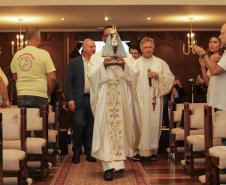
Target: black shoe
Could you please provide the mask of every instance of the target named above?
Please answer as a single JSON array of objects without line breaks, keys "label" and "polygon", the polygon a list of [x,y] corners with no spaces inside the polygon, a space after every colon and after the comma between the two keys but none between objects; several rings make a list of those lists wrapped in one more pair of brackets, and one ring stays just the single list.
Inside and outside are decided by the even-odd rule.
[{"label": "black shoe", "polygon": [[138,154],[137,154],[134,156],[130,158],[134,161],[140,161],[141,160],[141,156]]},{"label": "black shoe", "polygon": [[140,162],[143,162],[141,163],[145,162],[149,162],[150,161],[150,157],[146,157],[142,156],[140,160]]},{"label": "black shoe", "polygon": [[150,158],[151,161],[156,161],[157,159],[157,155],[155,154],[153,154]]},{"label": "black shoe", "polygon": [[113,169],[108,170],[104,171],[103,179],[106,181],[112,181],[113,179]]},{"label": "black shoe", "polygon": [[148,157],[144,157],[142,156],[140,160],[140,162],[147,162],[156,161],[157,159],[157,155],[155,154],[153,155],[152,155]]},{"label": "black shoe", "polygon": [[90,155],[86,157],[86,160],[90,162],[96,162],[96,159]]},{"label": "black shoe", "polygon": [[72,159],[72,163],[79,163],[80,161],[80,156],[78,155],[73,155]]}]

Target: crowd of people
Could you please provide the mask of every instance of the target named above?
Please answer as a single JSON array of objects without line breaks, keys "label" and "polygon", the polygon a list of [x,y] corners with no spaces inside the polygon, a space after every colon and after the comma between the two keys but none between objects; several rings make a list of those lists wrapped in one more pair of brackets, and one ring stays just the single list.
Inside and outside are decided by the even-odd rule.
[{"label": "crowd of people", "polygon": [[[125,168],[124,161],[127,157],[131,157],[135,160],[146,161],[156,159],[161,128],[162,117],[163,95],[167,94],[172,88],[174,77],[165,61],[153,55],[155,44],[152,38],[146,37],[141,40],[139,49],[131,46],[130,49],[132,56],[125,52],[118,34],[112,27],[106,27],[103,32],[102,40],[106,43],[102,51],[95,53],[94,42],[90,39],[85,39],[84,43],[89,40],[93,49],[88,60],[85,59],[87,48],[83,46],[82,56],[75,58],[70,62],[67,75],[65,96],[70,109],[71,100],[73,103],[73,109],[75,113],[80,110],[85,103],[85,97],[89,98],[94,120],[92,138],[92,148],[91,155],[101,161],[104,173],[103,180],[113,180],[113,176],[114,172],[121,171]],[[79,155],[81,151],[82,139],[87,136],[86,131],[81,131],[77,128],[82,121],[84,130],[88,129],[89,121],[85,119],[88,112],[80,111],[78,117],[74,116],[74,125],[73,132],[75,136],[73,147],[74,155],[72,161],[78,163],[80,158]],[[85,142],[84,147],[86,151],[87,146]]]},{"label": "crowd of people", "polygon": [[[124,49],[119,35],[115,27],[105,27],[103,31],[102,40],[106,43],[101,52],[96,52],[95,42],[90,38],[83,39],[81,56],[77,53],[71,60],[68,67],[65,84],[65,99],[67,103],[67,108],[73,113],[73,121],[72,125],[73,133],[73,152],[72,163],[79,163],[82,150],[84,148],[86,156],[86,160],[90,162],[96,162],[96,159],[100,160],[103,167],[103,179],[109,181],[114,179],[114,172],[122,172],[125,167],[124,162],[127,157],[143,162],[152,160],[156,160],[159,144],[162,123],[164,118],[163,111],[165,106],[164,102],[172,101],[176,103],[181,103],[185,92],[179,79],[173,75],[167,63],[153,54],[155,47],[155,40],[149,37],[144,37],[140,42],[139,47],[131,45],[129,52],[132,54],[126,53]],[[48,98],[55,86],[56,80],[56,70],[52,60],[48,52],[39,48],[41,37],[39,29],[29,29],[26,33],[26,38],[28,42],[27,46],[16,53],[13,58],[10,66],[16,83],[17,95],[17,103],[19,107],[31,107],[38,108],[48,103]],[[194,44],[194,50],[196,54],[200,56],[199,61],[202,75],[197,78],[196,82],[200,84],[205,84],[208,86],[207,103],[215,108],[215,111],[226,110],[226,87],[224,84],[226,80],[226,53],[222,48],[226,46],[226,23],[221,27],[221,33],[219,37],[211,37],[209,41],[208,51]],[[3,72],[0,70],[0,81],[1,107],[5,107],[9,106],[9,101],[7,89],[8,82]]]}]

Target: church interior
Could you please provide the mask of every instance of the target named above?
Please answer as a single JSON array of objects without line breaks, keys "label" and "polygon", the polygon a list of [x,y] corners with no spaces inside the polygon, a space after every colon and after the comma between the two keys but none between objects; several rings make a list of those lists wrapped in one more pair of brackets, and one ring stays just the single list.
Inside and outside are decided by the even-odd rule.
[{"label": "church interior", "polygon": [[[0,88],[0,140],[0,184],[21,185],[103,185],[107,184],[122,185],[199,185],[203,184],[210,185],[226,184],[226,153],[225,140],[226,136],[225,115],[212,111],[212,107],[207,104],[207,91],[208,85],[204,84],[199,81],[202,75],[202,70],[199,62],[200,56],[195,53],[193,45],[195,44],[207,50],[210,38],[219,37],[222,24],[226,23],[226,0],[205,1],[197,0],[142,0],[138,1],[132,0],[97,1],[87,0],[80,1],[66,0],[56,0],[52,1],[38,0],[0,0],[0,66],[8,80],[7,87],[10,107],[6,108],[2,105],[1,84]],[[99,160],[93,163],[86,160],[84,147],[80,154],[80,162],[76,164],[72,162],[73,149],[72,144],[72,133],[73,115],[65,106],[65,83],[69,64],[75,51],[82,53],[82,41],[88,37],[96,43],[96,52],[101,51],[103,46],[102,33],[106,26],[116,26],[126,52],[130,53],[130,46],[140,46],[140,41],[145,37],[152,37],[155,43],[154,56],[165,60],[183,92],[175,94],[180,97],[179,101],[172,100],[173,93],[163,97],[163,106],[161,116],[161,133],[159,137],[159,145],[156,159],[136,161],[129,157],[125,161],[125,168],[123,173],[114,173],[114,180],[109,182],[102,180],[103,170]],[[41,43],[39,47],[49,53],[56,69],[56,85],[54,89],[48,106],[43,106],[40,110],[34,109],[17,108],[17,87],[10,66],[12,59],[16,53],[26,47],[26,41],[24,37],[26,29],[31,27],[39,28],[41,35]],[[20,115],[20,127],[8,124],[3,125],[17,114]],[[213,120],[220,118],[218,126]],[[36,148],[40,141],[42,143],[40,148]],[[19,156],[19,162],[13,158]],[[19,153],[17,147],[21,148]]]}]

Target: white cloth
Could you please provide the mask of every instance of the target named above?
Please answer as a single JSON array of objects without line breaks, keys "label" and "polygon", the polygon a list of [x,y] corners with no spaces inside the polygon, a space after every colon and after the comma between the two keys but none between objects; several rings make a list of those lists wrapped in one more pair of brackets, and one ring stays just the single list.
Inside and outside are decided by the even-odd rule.
[{"label": "white cloth", "polygon": [[[130,92],[135,92],[133,83],[133,79],[135,79],[136,75],[129,63],[131,62],[129,58],[124,60],[126,61],[124,70],[119,66],[111,66],[105,69],[103,63],[104,59],[100,52],[93,55],[88,65],[88,78],[90,83],[91,105],[94,117],[94,125],[92,145],[92,155],[103,162],[103,166],[105,170],[111,163],[122,161],[126,159],[126,156],[130,156],[134,155],[134,151],[137,147],[138,141],[135,139],[139,138],[139,127],[136,126],[139,121],[137,121],[139,114],[138,112],[139,108],[138,104],[135,105],[135,95]],[[105,164],[109,162],[109,165]]]},{"label": "white cloth", "polygon": [[[141,156],[149,156],[157,153],[159,143],[159,139],[161,130],[162,117],[163,105],[163,100],[162,96],[168,93],[171,89],[173,85],[174,77],[169,68],[168,64],[164,61],[157,57],[153,56],[149,59],[141,57],[135,61],[136,68],[138,69],[138,73],[139,75],[137,85],[137,92],[139,104],[141,108],[141,136],[138,148]],[[159,76],[158,80],[156,79],[152,79],[152,85],[150,88],[149,84],[148,73],[148,69],[157,73]],[[153,98],[156,97],[156,101],[155,110],[153,108]]]},{"label": "white cloth", "polygon": [[[212,85],[211,92],[211,98],[208,103],[208,105],[212,106],[215,108],[221,109],[222,110],[226,110],[226,76],[226,72],[225,72],[221,74],[220,75],[211,77],[211,87]],[[226,71],[226,49],[220,60],[217,64],[225,71]]]},{"label": "white cloth", "polygon": [[209,70],[207,70],[207,75],[209,79],[207,93],[207,104],[209,104],[209,102],[212,102],[212,90],[213,92],[212,79],[213,75],[211,74]]},{"label": "white cloth", "polygon": [[118,161],[108,162],[102,161],[103,171],[109,170],[110,169],[114,169],[116,171],[120,170],[125,168],[125,165],[123,161]]}]

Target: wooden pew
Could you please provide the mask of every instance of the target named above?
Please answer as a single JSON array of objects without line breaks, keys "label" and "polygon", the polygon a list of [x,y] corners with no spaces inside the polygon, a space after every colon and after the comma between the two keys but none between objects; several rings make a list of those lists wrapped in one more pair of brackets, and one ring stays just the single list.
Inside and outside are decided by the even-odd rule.
[{"label": "wooden pew", "polygon": [[[205,106],[205,152],[206,168],[206,185],[220,185],[220,174],[226,171],[226,146],[214,146],[214,139],[217,138],[226,138],[226,111],[222,111],[214,112],[214,114],[211,106]],[[222,175],[223,179],[225,179],[225,175]]]}]

